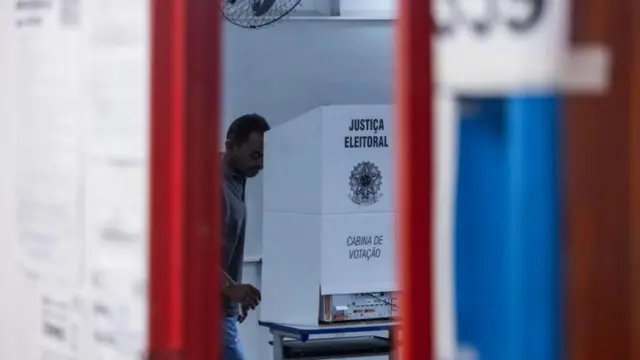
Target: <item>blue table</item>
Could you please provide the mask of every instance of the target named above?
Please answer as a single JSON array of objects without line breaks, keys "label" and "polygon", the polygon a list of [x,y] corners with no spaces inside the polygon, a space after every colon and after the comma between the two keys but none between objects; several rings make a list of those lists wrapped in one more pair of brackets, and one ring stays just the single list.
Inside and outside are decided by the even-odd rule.
[{"label": "blue table", "polygon": [[[259,325],[268,328],[272,336],[273,360],[298,359],[327,359],[335,357],[363,357],[388,355],[391,360],[393,354],[390,337],[392,328],[397,324],[391,321],[383,322],[369,322],[332,325],[302,326],[259,321]],[[388,337],[367,336],[363,334],[378,331],[387,331]],[[339,337],[325,337],[328,335],[342,335]]]}]

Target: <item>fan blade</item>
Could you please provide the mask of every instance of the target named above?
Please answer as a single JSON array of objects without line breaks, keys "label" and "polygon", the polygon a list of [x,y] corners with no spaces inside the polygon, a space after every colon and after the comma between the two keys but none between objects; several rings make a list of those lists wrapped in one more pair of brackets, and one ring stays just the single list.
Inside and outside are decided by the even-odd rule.
[{"label": "fan blade", "polygon": [[277,0],[256,0],[253,5],[253,9],[254,15],[258,17],[263,15],[267,13],[274,5],[276,1]]}]

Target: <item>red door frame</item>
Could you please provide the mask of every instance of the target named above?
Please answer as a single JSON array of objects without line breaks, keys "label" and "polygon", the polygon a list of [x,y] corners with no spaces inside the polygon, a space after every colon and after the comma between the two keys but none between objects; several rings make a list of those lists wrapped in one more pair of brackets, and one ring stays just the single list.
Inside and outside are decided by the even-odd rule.
[{"label": "red door frame", "polygon": [[[150,274],[149,319],[149,351],[151,360],[210,360],[219,358],[220,319],[219,278],[219,186],[219,152],[221,35],[217,0],[152,0],[152,34],[150,218],[149,263]],[[398,120],[399,125],[397,160],[399,177],[398,232],[401,250],[402,296],[403,359],[430,360],[434,358],[433,313],[432,227],[433,211],[433,153],[431,41],[432,27],[430,2],[422,0],[401,0],[397,34],[398,40],[397,59],[400,71],[397,86]]]},{"label": "red door frame", "polygon": [[209,0],[151,0],[151,138],[149,271],[150,275],[149,296],[148,346],[150,358],[154,360],[209,360],[218,358],[220,331],[219,265],[220,203],[219,153],[221,36],[218,2]]},{"label": "red door frame", "polygon": [[183,200],[184,108],[184,21],[180,1],[154,0],[151,4],[151,120],[150,124],[151,140],[150,168],[149,277],[149,295],[148,346],[151,359],[169,359],[183,349],[182,322],[183,230]]},{"label": "red door frame", "polygon": [[434,334],[434,320],[433,241],[432,237],[434,176],[433,148],[434,144],[433,119],[432,38],[431,2],[423,0],[400,0],[399,20],[397,24],[397,36],[398,47],[396,52],[399,72],[397,83],[398,127],[396,162],[397,163],[399,203],[397,214],[398,232],[401,250],[400,267],[402,281],[401,318],[402,338],[401,359],[430,360],[435,359]]},{"label": "red door frame", "polygon": [[565,216],[564,220],[565,288],[564,358],[569,360],[640,359],[640,166],[640,107],[637,100],[640,96],[640,28],[639,24],[640,6],[637,0],[610,1],[606,0],[574,0],[572,12],[572,46],[603,45],[611,54],[610,79],[606,93],[568,95],[564,102],[565,116],[563,120]]}]

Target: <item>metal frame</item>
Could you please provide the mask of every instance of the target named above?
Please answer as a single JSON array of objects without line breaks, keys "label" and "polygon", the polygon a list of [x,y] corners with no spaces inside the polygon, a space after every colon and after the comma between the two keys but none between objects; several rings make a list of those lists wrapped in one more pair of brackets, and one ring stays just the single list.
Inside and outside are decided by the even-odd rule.
[{"label": "metal frame", "polygon": [[[284,347],[285,339],[290,339],[305,342],[312,339],[314,336],[331,335],[343,335],[338,339],[343,339],[348,334],[356,334],[366,332],[383,331],[387,331],[391,334],[395,325],[391,323],[366,326],[361,326],[345,325],[341,327],[330,328],[332,327],[310,330],[277,324],[263,323],[259,324],[268,328],[272,338],[272,348],[273,360],[285,360],[284,353]],[[361,354],[350,354],[348,358],[371,357],[371,353]],[[387,355],[390,360],[394,358],[396,352],[389,352]],[[326,358],[313,357],[308,359],[318,360]],[[379,356],[385,355],[380,352]]]}]

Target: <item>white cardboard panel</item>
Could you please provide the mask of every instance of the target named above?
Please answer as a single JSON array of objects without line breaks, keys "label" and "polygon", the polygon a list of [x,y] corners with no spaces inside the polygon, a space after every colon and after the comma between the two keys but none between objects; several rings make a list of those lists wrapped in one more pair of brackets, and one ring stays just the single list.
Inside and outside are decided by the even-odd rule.
[{"label": "white cardboard panel", "polygon": [[393,291],[398,289],[395,279],[395,238],[393,222],[394,214],[390,213],[378,213],[376,214],[359,214],[324,216],[322,220],[321,273],[321,293],[326,294],[339,294]]},{"label": "white cardboard panel", "polygon": [[393,128],[392,105],[355,105],[353,106],[328,106],[322,108],[322,150],[323,154],[322,169],[322,214],[345,214],[391,212],[394,207],[394,190],[393,145],[395,141]]},{"label": "white cardboard panel", "polygon": [[319,216],[315,215],[286,213],[271,211],[264,212],[263,235],[262,299],[260,314],[262,320],[283,323],[305,325],[317,325],[319,308],[320,246],[321,225]]},{"label": "white cardboard panel", "polygon": [[321,114],[320,109],[315,109],[272,129],[265,136],[265,151],[263,179],[263,187],[268,190],[263,192],[264,200],[264,211],[280,211],[284,212],[308,214],[321,212],[321,170]]},{"label": "white cardboard panel", "polygon": [[[394,233],[392,148],[393,134],[392,107],[388,105],[342,105],[317,108],[267,132],[265,150],[263,240],[263,300],[261,314],[263,320],[300,324],[317,324],[320,292],[327,294],[362,292],[378,292],[396,290]],[[373,174],[370,165],[357,165],[365,161],[376,166]]]}]

